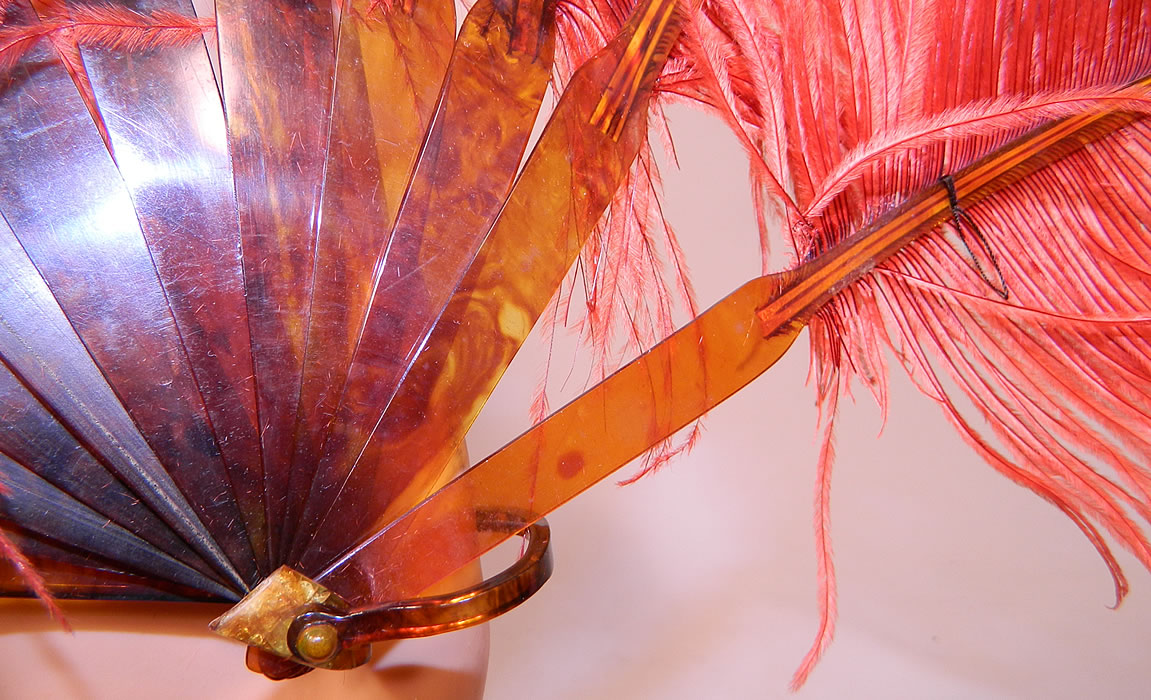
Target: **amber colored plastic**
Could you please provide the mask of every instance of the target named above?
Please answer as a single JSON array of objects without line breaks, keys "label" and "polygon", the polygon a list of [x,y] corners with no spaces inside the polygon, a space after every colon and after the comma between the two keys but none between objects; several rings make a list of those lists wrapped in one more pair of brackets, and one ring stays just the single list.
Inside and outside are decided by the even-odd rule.
[{"label": "amber colored plastic", "polygon": [[[268,523],[283,523],[287,509],[290,461],[299,395],[313,270],[317,216],[320,209],[332,90],[335,38],[331,3],[323,0],[216,0],[216,14],[222,84],[242,248],[248,324],[254,348],[254,373],[264,464],[264,492]],[[280,527],[269,529],[268,552],[278,552]]]},{"label": "amber colored plastic", "polygon": [[[397,394],[354,465],[336,478],[318,473],[316,487],[335,492],[326,499],[341,502],[340,525],[349,525],[343,548],[350,547],[373,526],[381,527],[421,500],[443,477],[442,465],[453,452],[595,226],[635,156],[646,131],[647,98],[666,53],[661,49],[678,30],[672,19],[674,0],[648,3],[623,29],[618,37],[574,75],[486,240],[455,290]],[[325,565],[342,550],[316,542],[300,556],[301,569],[310,570]],[[345,504],[363,503],[370,498],[384,505],[384,509],[344,511]],[[635,94],[608,111],[602,107],[618,91]],[[388,481],[377,480],[368,465],[388,465]]]},{"label": "amber colored plastic", "polygon": [[455,38],[454,0],[425,0],[395,5],[389,12],[376,0],[351,2],[341,17],[338,53],[335,66],[333,106],[319,228],[316,237],[314,276],[308,312],[307,340],[299,405],[295,425],[295,443],[283,535],[285,549],[295,536],[324,439],[333,420],[341,390],[371,300],[374,272],[386,243],[429,122],[435,109]]},{"label": "amber colored plastic", "polygon": [[[351,327],[354,353],[342,384],[334,382],[336,405],[321,404],[318,425],[330,426],[313,479],[310,471],[298,470],[296,488],[310,495],[302,520],[322,523],[347,473],[423,345],[422,340],[441,315],[442,309],[502,205],[518,168],[550,76],[554,37],[553,4],[539,0],[518,5],[507,0],[482,0],[473,6],[462,26],[445,80],[443,91],[391,233],[377,253],[372,278],[363,280],[370,299],[365,322]],[[357,514],[372,510],[373,499],[341,503],[341,520],[351,520],[334,528],[317,527],[300,539],[294,551],[297,556],[318,532],[356,530]],[[390,463],[378,471],[389,483],[406,481],[407,464]]]}]

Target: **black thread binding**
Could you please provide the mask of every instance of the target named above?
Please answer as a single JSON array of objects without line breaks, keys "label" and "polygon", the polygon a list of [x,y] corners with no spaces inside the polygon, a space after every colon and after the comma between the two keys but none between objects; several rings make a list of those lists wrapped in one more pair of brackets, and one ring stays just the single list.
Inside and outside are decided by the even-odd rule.
[{"label": "black thread binding", "polygon": [[[974,219],[959,205],[959,200],[954,181],[950,175],[942,175],[939,180],[947,192],[951,213],[955,227],[962,242],[979,277],[998,295],[1006,301],[1009,297],[1009,291],[998,262],[996,255]],[[990,261],[998,280],[998,284],[989,277],[972,249],[964,232],[964,223],[972,231],[981,249]]]}]

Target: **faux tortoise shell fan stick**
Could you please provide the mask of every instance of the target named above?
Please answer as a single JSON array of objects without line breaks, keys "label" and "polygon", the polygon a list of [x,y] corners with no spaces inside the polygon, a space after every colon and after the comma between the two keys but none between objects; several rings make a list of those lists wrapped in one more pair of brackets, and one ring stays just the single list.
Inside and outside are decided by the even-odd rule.
[{"label": "faux tortoise shell fan stick", "polygon": [[[1148,331],[1151,132],[1146,123],[1151,30],[1146,2],[826,0],[648,0],[480,0],[457,25],[453,0],[327,2],[299,0],[217,0],[213,17],[198,18],[186,0],[86,3],[55,0],[0,0],[0,474],[6,593],[88,598],[261,601],[277,581],[293,592],[290,605],[237,609],[228,630],[252,645],[251,665],[275,678],[362,663],[372,638],[433,632],[487,619],[528,597],[550,573],[545,524],[533,525],[518,566],[454,597],[420,598],[437,581],[687,425],[772,365],[807,327],[823,425],[823,447],[815,475],[820,624],[815,643],[794,681],[801,684],[834,633],[835,580],[830,551],[829,493],[837,400],[857,377],[884,403],[887,347],[987,463],[1064,511],[1105,558],[1120,599],[1128,588],[1106,534],[1149,567],[1151,366]],[[662,214],[651,136],[665,132],[661,107],[674,98],[702,105],[732,129],[749,158],[762,240],[794,254],[788,269],[752,280],[672,334],[678,312],[697,313],[679,244]],[[535,324],[554,334],[562,317],[580,314],[577,287],[587,302],[580,329],[601,383],[456,479],[465,434]],[[533,409],[543,419],[549,396],[541,391]],[[657,446],[656,466],[677,449]]]}]

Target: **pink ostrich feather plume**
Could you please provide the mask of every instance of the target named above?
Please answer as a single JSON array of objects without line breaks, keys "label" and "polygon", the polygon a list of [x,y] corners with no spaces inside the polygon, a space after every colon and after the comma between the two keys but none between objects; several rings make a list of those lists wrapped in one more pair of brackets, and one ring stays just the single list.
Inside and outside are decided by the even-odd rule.
[{"label": "pink ostrich feather plume", "polygon": [[[885,407],[886,349],[891,351],[923,392],[935,400],[960,433],[995,469],[1059,507],[1084,531],[1107,563],[1120,601],[1128,587],[1101,530],[1151,567],[1151,543],[1147,539],[1151,469],[1146,429],[1151,412],[1150,267],[1145,222],[1151,219],[1151,129],[1137,118],[964,212],[986,238],[978,259],[951,223],[920,239],[825,306],[811,322],[812,368],[825,426],[817,474],[816,517],[822,624],[792,684],[802,685],[834,633],[835,599],[828,510],[835,406],[854,378],[861,380]],[[753,187],[765,199],[765,213],[776,213],[799,259],[809,259],[948,175],[993,152],[1022,133],[1061,117],[1100,110],[1147,111],[1148,89],[1132,83],[1151,72],[1151,8],[1141,2],[1077,4],[1007,0],[957,2],[863,0],[786,3],[705,1],[687,35],[681,95],[706,104],[734,129],[751,157]],[[1005,287],[1002,299],[984,271],[989,254]]]},{"label": "pink ostrich feather plume", "polygon": [[[1137,118],[975,206],[963,208],[962,228],[978,227],[978,255],[954,224],[944,224],[837,296],[811,320],[812,374],[821,407],[823,445],[817,465],[815,518],[821,621],[815,642],[792,681],[802,686],[834,634],[836,588],[831,545],[830,492],[837,401],[859,378],[885,410],[889,350],[925,394],[935,400],[963,438],[996,470],[1060,508],[1088,537],[1109,567],[1119,601],[1128,587],[1103,531],[1151,568],[1151,546],[1144,527],[1151,515],[1151,446],[1144,435],[1151,411],[1148,241],[1142,223],[1151,220],[1148,127]],[[1151,93],[1139,80],[1151,73],[1151,8],[1136,0],[1084,5],[1016,0],[822,0],[805,4],[767,0],[704,0],[689,11],[683,36],[661,79],[652,124],[663,125],[660,105],[675,98],[701,105],[730,127],[748,155],[766,271],[771,245],[791,247],[797,260],[809,260],[909,199],[1027,132],[1061,118],[1102,111],[1149,112]],[[673,235],[659,211],[659,181],[647,149],[545,320],[554,331],[582,283],[587,309],[581,328],[601,374],[618,366],[619,332],[625,334],[632,353],[667,334],[670,301],[696,309]],[[557,79],[615,30],[625,13],[614,2],[561,3],[565,25]],[[663,239],[676,275],[662,276],[649,241]],[[653,453],[656,466],[698,437],[694,432],[683,445]],[[551,408],[542,389],[532,409],[537,420]]]},{"label": "pink ostrich feather plume", "polygon": [[[1151,5],[1143,0],[1076,3],[1054,0],[695,0],[684,6],[684,34],[668,61],[651,104],[650,134],[672,152],[662,109],[672,99],[701,105],[731,129],[747,154],[765,271],[772,247],[789,249],[796,261],[809,261],[945,178],[1056,119],[1098,112],[1123,112],[1129,116],[1081,147],[971,206],[956,192],[953,217],[838,294],[810,320],[811,368],[821,412],[821,450],[816,467],[815,522],[821,619],[815,640],[792,682],[802,686],[834,635],[836,612],[830,507],[837,402],[859,379],[886,411],[886,378],[891,355],[991,467],[1053,504],[1074,521],[1094,545],[1114,578],[1117,602],[1129,588],[1108,541],[1117,542],[1151,570],[1151,436],[1151,238],[1151,126],[1143,117],[1151,108]],[[661,207],[661,182],[650,137],[576,264],[541,319],[548,337],[571,324],[586,346],[594,383],[664,338],[699,310],[679,242]],[[198,42],[213,22],[171,12],[143,14],[116,6],[46,0],[0,0],[0,76],[40,42],[49,42],[102,127],[79,46],[139,51]],[[560,92],[581,65],[615,35],[633,8],[631,0],[564,0],[556,5],[559,24],[553,85]],[[640,475],[654,470],[699,439],[698,424],[650,453]],[[50,607],[52,598],[23,555],[0,534],[0,555],[10,560]],[[536,421],[551,411],[545,380],[529,410]],[[389,12],[393,2],[371,3],[365,14]]]}]

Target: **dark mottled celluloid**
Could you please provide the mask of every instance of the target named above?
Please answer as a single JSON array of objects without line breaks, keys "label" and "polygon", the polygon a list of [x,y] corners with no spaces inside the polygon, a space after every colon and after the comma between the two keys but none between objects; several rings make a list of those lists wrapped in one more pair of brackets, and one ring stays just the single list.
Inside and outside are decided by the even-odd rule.
[{"label": "dark mottled celluloid", "polygon": [[[444,87],[394,224],[374,266],[366,320],[357,331],[347,378],[333,398],[339,399],[310,491],[304,521],[322,522],[336,500],[341,498],[341,532],[351,535],[361,530],[361,524],[375,516],[367,506],[390,493],[379,493],[358,501],[345,501],[342,486],[352,466],[359,460],[371,432],[392,399],[450,296],[504,201],[527,142],[550,75],[553,38],[553,9],[550,3],[517,4],[481,0],[465,19],[444,82]],[[409,473],[429,467],[424,461],[387,464],[387,489],[404,488]],[[296,555],[326,529],[322,526],[299,540]]]},{"label": "dark mottled celluloid", "polygon": [[284,532],[285,546],[295,535],[323,442],[332,428],[338,402],[372,296],[373,281],[425,133],[440,96],[440,89],[453,44],[455,25],[454,0],[424,0],[395,7],[391,13],[369,2],[352,3],[351,12],[342,15],[334,81],[334,95],[320,224],[317,232],[313,286],[309,309],[306,347]]},{"label": "dark mottled celluloid", "polygon": [[[101,138],[89,120],[76,119],[87,112],[72,81],[52,51],[38,46],[25,55],[0,96],[0,171],[0,210],[16,239],[4,247],[13,259],[2,267],[22,265],[23,254],[31,262],[107,382],[187,501],[176,509],[193,508],[183,517],[187,531],[208,528],[218,547],[197,534],[200,547],[233,582],[242,587],[257,575],[250,544],[188,355],[140,227],[131,198]],[[29,347],[7,361],[38,364],[36,373],[20,373],[26,382],[35,383],[50,377],[71,397],[75,366],[65,362],[52,341],[42,335],[36,318],[28,318],[19,324],[8,322]],[[135,454],[129,468],[155,473],[147,455]],[[0,311],[5,317],[22,314],[20,308],[7,306]],[[24,280],[34,283],[30,270]],[[114,440],[128,440],[113,432]]]},{"label": "dark mottled celluloid", "polygon": [[[258,572],[264,573],[269,562],[260,440],[256,429],[257,419],[253,364],[244,295],[243,270],[226,130],[217,86],[204,45],[200,44],[134,53],[82,46],[85,65],[120,174],[128,189],[211,422],[256,558]],[[134,3],[137,10],[183,10],[188,3],[168,0]]]}]

